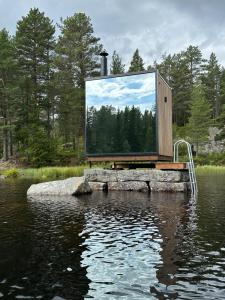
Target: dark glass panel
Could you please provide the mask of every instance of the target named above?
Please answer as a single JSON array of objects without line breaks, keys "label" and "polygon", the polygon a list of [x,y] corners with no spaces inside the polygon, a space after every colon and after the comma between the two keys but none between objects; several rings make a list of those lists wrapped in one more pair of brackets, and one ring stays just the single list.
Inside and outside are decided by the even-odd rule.
[{"label": "dark glass panel", "polygon": [[86,82],[86,154],[96,154],[100,155],[113,154],[152,153],[156,152],[156,102],[155,79],[155,73],[144,73],[146,74],[131,75],[92,80]]}]

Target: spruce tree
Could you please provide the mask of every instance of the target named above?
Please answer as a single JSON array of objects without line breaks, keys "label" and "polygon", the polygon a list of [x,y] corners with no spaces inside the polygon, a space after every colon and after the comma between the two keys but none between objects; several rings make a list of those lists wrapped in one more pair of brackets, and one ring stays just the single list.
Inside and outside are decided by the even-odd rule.
[{"label": "spruce tree", "polygon": [[199,143],[202,142],[207,141],[209,127],[212,123],[210,116],[211,114],[211,110],[212,110],[210,105],[206,100],[204,90],[204,86],[203,88],[202,84],[197,84],[199,85],[194,86],[191,97],[192,100],[190,113],[191,113],[187,127],[188,131],[188,135],[190,136],[191,140],[191,142],[195,143],[197,147],[197,153],[198,151]]},{"label": "spruce tree", "polygon": [[130,64],[129,71],[130,72],[136,72],[143,71],[145,70],[143,60],[139,54],[139,50],[137,48],[134,53]]},{"label": "spruce tree", "polygon": [[120,56],[115,52],[117,51],[114,51],[112,56],[112,60],[110,68],[110,73],[113,74],[121,74],[125,73],[125,66],[122,62],[122,60]]}]

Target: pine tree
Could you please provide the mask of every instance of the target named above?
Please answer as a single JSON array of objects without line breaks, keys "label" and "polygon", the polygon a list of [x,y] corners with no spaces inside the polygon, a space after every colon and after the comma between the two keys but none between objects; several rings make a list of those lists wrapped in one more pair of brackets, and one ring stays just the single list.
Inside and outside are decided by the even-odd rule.
[{"label": "pine tree", "polygon": [[93,29],[90,18],[83,13],[75,13],[74,15],[63,20],[61,26],[60,25],[61,32],[56,49],[56,57],[55,62],[58,71],[56,75],[58,100],[58,104],[59,126],[64,142],[73,142],[74,149],[79,147],[79,141],[81,136],[83,136],[84,126],[84,108],[84,96],[85,78],[96,76],[99,72],[99,54],[102,50],[102,46],[99,42],[100,39],[94,36]]},{"label": "pine tree", "polygon": [[112,56],[112,60],[110,68],[110,73],[113,74],[121,74],[125,73],[125,66],[122,62],[122,60],[120,56],[115,52],[117,51],[114,51]]},{"label": "pine tree", "polygon": [[195,83],[198,79],[201,73],[201,69],[203,61],[202,58],[202,54],[199,48],[200,47],[190,45],[183,53],[182,51],[183,56],[188,68],[189,72],[189,79],[191,88],[193,87],[194,81]]},{"label": "pine tree", "polygon": [[201,84],[197,84],[199,85],[194,86],[191,97],[192,101],[191,106],[191,112],[190,110],[191,115],[189,119],[189,122],[187,126],[189,136],[190,136],[192,142],[196,144],[197,148],[197,153],[198,151],[198,147],[200,142],[203,142],[207,140],[208,134],[208,129],[212,122],[210,117],[211,113],[211,108],[205,97],[204,88]]},{"label": "pine tree", "polygon": [[14,91],[15,93],[16,78],[15,76],[16,72],[16,62],[15,62],[13,41],[10,37],[5,29],[0,31],[0,120],[1,122],[0,127],[2,135],[3,145],[3,159],[7,161],[9,157],[13,155],[13,143],[12,139],[13,135],[13,128],[15,103],[14,98],[15,98]]},{"label": "pine tree", "polygon": [[220,79],[221,71],[215,54],[211,52],[210,58],[208,62],[205,66],[205,73],[202,77],[202,80],[204,84],[205,88],[205,92],[207,101],[209,102],[212,107],[212,117],[214,120],[218,117],[220,110],[220,104],[219,99],[220,101],[219,95],[220,83]]},{"label": "pine tree", "polygon": [[130,72],[135,72],[144,71],[145,69],[144,70],[144,65],[143,60],[139,54],[139,50],[137,48],[134,53],[130,64],[129,71]]},{"label": "pine tree", "polygon": [[[19,72],[18,76],[19,96],[17,115],[18,120],[16,130],[18,141],[28,156],[31,139],[29,139],[30,136],[34,137],[40,127],[44,128],[44,132],[49,136],[50,126],[50,108],[51,110],[50,96],[52,69],[52,58],[54,47],[54,37],[55,29],[49,18],[39,11],[38,9],[34,8],[29,11],[28,15],[22,18],[17,24],[17,29],[15,38],[16,52]],[[50,138],[48,140],[50,143]]]}]

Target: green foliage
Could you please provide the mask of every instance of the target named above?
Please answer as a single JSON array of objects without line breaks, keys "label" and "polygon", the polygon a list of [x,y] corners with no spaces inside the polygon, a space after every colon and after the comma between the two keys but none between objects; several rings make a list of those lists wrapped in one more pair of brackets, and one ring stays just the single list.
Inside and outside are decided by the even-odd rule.
[{"label": "green foliage", "polygon": [[146,70],[144,68],[144,66],[143,59],[141,57],[139,53],[139,51],[137,48],[134,53],[130,64],[129,71],[130,72],[137,72]]},{"label": "green foliage", "polygon": [[74,151],[78,150],[80,137],[83,136],[84,129],[85,107],[85,99],[84,94],[85,78],[99,75],[99,54],[102,50],[102,46],[99,42],[100,39],[94,36],[93,29],[90,18],[83,13],[75,13],[74,15],[63,20],[60,26],[61,32],[56,47],[56,52],[55,63],[57,70],[55,77],[57,87],[58,107],[58,119],[59,131],[64,143],[72,142],[73,144]]},{"label": "green foliage", "polygon": [[203,166],[207,165],[218,166],[225,166],[225,153],[223,152],[221,153],[214,153],[204,154],[200,154],[194,159],[196,164],[199,165]]},{"label": "green foliage", "polygon": [[36,168],[20,169],[20,174],[24,177],[28,178],[32,178],[40,180],[44,180],[48,179],[50,180],[59,179],[63,179],[71,177],[83,176],[84,170],[84,169],[88,167],[84,165],[80,166],[72,167],[52,167]]},{"label": "green foliage", "polygon": [[111,153],[142,152],[156,152],[156,116],[150,111],[141,112],[139,108],[133,107],[127,107],[123,110],[118,110],[111,106],[102,106],[99,110],[93,107],[90,108],[87,113],[87,152],[91,154]]},{"label": "green foliage", "polygon": [[17,178],[19,176],[19,172],[18,169],[12,168],[13,169],[9,169],[3,172],[3,175],[7,178]]},{"label": "green foliage", "polygon": [[205,93],[207,102],[210,103],[210,104],[212,108],[211,115],[214,120],[218,117],[220,111],[219,92],[220,81],[221,71],[215,54],[211,52],[210,58],[208,62],[204,67],[204,73],[202,76],[202,81],[204,85]]},{"label": "green foliage", "polygon": [[117,51],[114,51],[112,56],[112,60],[110,68],[110,73],[113,74],[121,74],[125,73],[125,66],[122,62],[122,60],[118,53],[115,52]]},{"label": "green foliage", "polygon": [[0,116],[1,120],[0,126],[2,130],[2,137],[3,143],[2,147],[3,151],[3,158],[6,162],[12,154],[12,138],[14,126],[13,127],[14,119],[15,115],[14,114],[16,100],[15,95],[16,87],[15,89],[16,81],[16,64],[14,54],[15,54],[13,41],[6,30],[4,29],[0,31]]},{"label": "green foliage", "polygon": [[196,171],[197,175],[201,175],[216,174],[225,174],[225,167],[223,166],[217,166],[203,165],[205,166],[200,166],[196,168]]},{"label": "green foliage", "polygon": [[[0,30],[0,150],[5,161],[14,155],[30,165],[41,166],[49,164],[75,164],[84,160],[85,89],[85,78],[99,75],[99,54],[103,48],[98,37],[96,37],[90,18],[83,13],[77,13],[61,21],[59,38],[55,39],[55,27],[50,19],[37,9],[33,8],[18,22],[15,36],[11,37],[5,29]],[[225,136],[225,69],[219,65],[215,53],[211,54],[208,60],[203,58],[199,47],[191,45],[186,49],[178,53],[163,55],[160,63],[155,62],[149,66],[148,70],[157,69],[173,89],[173,107],[174,139],[184,138],[198,145],[207,139],[207,130],[210,124],[217,125],[222,131],[218,138],[222,140]],[[123,119],[128,117],[128,112],[117,112],[111,115],[106,111],[98,117],[104,118],[104,114],[110,119],[105,121],[107,129],[103,129],[104,136],[107,130],[113,129],[111,122],[116,123],[113,133],[114,150],[118,152],[120,147],[126,152],[135,151],[135,147],[141,147],[148,150],[155,137],[149,139],[155,131],[149,116],[143,114],[140,126],[140,115],[137,111],[129,112],[129,119],[133,124],[133,132]],[[146,68],[137,48],[133,55],[129,68],[129,72],[139,72]],[[125,68],[120,55],[115,50],[112,56],[111,73],[116,74],[125,73]],[[61,146],[68,143],[72,145],[71,150],[65,149]],[[105,143],[105,147],[109,148],[105,138],[101,137],[101,143]],[[95,129],[92,128],[92,139],[95,139]],[[201,89],[196,87],[201,81]]]},{"label": "green foliage", "polygon": [[207,140],[208,134],[208,129],[212,122],[210,118],[211,110],[209,103],[205,100],[205,96],[204,92],[203,87],[200,83],[193,88],[192,95],[192,99],[191,108],[190,112],[191,114],[187,128],[188,128],[188,135],[190,136],[191,142],[196,144],[198,151],[198,146],[200,142],[203,142]]},{"label": "green foliage", "polygon": [[162,55],[162,62],[159,64],[155,61],[154,68],[159,70],[160,73],[170,85],[173,90],[173,121],[179,126],[183,126],[187,123],[190,116],[191,95],[194,83],[195,83],[199,80],[202,68],[203,61],[201,52],[198,47],[194,46],[189,46],[186,50],[176,54],[172,55]]},{"label": "green foliage", "polygon": [[186,139],[187,141],[188,137],[188,131],[187,126],[177,126],[177,125],[175,122],[173,125],[173,137],[174,141],[181,139]]},{"label": "green foliage", "polygon": [[45,131],[41,128],[34,128],[33,133],[32,135],[29,135],[28,144],[28,148],[24,150],[27,155],[28,160],[29,161],[27,162],[36,167],[52,165],[55,161],[57,156],[56,157],[56,152],[57,148],[56,141],[52,138],[49,137]]},{"label": "green foliage", "polygon": [[17,113],[16,132],[16,138],[19,144],[20,151],[22,150],[27,157],[29,163],[36,165],[44,165],[52,161],[51,131],[53,115],[52,98],[52,90],[53,55],[53,51],[55,44],[54,37],[55,29],[48,17],[35,8],[30,10],[27,16],[24,17],[18,22],[15,40],[16,50],[16,54],[19,72],[18,76],[19,94],[16,113]]}]

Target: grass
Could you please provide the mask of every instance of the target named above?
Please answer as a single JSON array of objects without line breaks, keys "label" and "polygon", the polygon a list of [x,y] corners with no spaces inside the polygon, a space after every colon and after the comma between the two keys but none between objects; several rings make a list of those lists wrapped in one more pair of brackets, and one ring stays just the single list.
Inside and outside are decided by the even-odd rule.
[{"label": "grass", "polygon": [[[39,180],[43,181],[48,180],[67,179],[65,178],[83,176],[84,170],[88,168],[88,165],[80,165],[82,166],[64,167],[51,167],[35,168],[31,168],[21,169],[13,168],[1,171],[0,174],[1,174],[8,178],[27,178]],[[225,166],[219,166],[206,165],[202,166],[197,166],[196,171],[197,175],[218,174],[225,174]],[[92,167],[106,167],[105,163]]]},{"label": "grass", "polygon": [[49,167],[37,168],[19,169],[20,176],[27,178],[37,179],[42,180],[50,179],[51,180],[59,179],[63,179],[71,177],[76,177],[83,176],[84,170],[84,169],[88,168],[87,165],[80,165],[82,166],[66,167]]},{"label": "grass", "polygon": [[9,168],[11,169],[7,169],[0,172],[1,174],[2,175],[3,175],[7,178],[15,178],[19,177],[20,174],[19,173],[18,169],[14,168]]},{"label": "grass", "polygon": [[196,172],[198,175],[211,174],[225,174],[225,166],[215,166],[209,165],[205,165],[203,166],[199,166],[196,168]]}]

